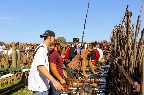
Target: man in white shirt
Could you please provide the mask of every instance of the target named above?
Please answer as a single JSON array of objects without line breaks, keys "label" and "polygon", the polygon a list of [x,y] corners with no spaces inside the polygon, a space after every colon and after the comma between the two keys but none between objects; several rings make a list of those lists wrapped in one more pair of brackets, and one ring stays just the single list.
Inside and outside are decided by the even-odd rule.
[{"label": "man in white shirt", "polygon": [[100,61],[103,57],[103,53],[102,48],[101,50],[99,44],[97,44],[96,47],[99,52],[100,55],[99,60]]},{"label": "man in white shirt", "polygon": [[53,43],[54,43],[55,35],[56,34],[52,31],[48,30],[43,34],[39,36],[42,38],[44,38],[44,41],[36,48],[33,61],[31,67],[28,78],[28,89],[33,91],[34,93],[34,95],[48,95],[49,91],[49,81],[51,81],[56,90],[61,91],[59,90],[63,90],[63,88],[61,84],[55,80],[49,72],[49,66],[47,52],[48,54],[47,47]]},{"label": "man in white shirt", "polygon": [[25,50],[25,54],[28,58],[29,56],[29,48],[28,44],[26,44]]},{"label": "man in white shirt", "polygon": [[9,57],[12,53],[12,49],[11,47],[8,51],[8,52]]},{"label": "man in white shirt", "polygon": [[3,52],[3,49],[1,45],[0,46],[0,52]]},{"label": "man in white shirt", "polygon": [[5,45],[2,45],[2,49],[4,50],[6,48]]},{"label": "man in white shirt", "polygon": [[0,56],[4,55],[3,54],[3,50],[4,51],[1,45],[0,46]]}]

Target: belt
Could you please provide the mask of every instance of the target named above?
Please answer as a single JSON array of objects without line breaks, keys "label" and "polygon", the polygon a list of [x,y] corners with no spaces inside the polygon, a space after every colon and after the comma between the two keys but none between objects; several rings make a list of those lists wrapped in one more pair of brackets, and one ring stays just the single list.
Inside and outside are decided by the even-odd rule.
[{"label": "belt", "polygon": [[[40,92],[38,91],[33,91],[33,93]],[[49,90],[45,91],[41,91],[43,92],[47,92]]]}]

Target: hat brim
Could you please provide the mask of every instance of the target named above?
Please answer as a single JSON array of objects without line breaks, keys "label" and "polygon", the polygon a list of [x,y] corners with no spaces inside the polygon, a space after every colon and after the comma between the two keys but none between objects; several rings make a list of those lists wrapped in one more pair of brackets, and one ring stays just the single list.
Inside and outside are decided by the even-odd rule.
[{"label": "hat brim", "polygon": [[66,44],[62,43],[59,44],[63,47],[66,47]]}]

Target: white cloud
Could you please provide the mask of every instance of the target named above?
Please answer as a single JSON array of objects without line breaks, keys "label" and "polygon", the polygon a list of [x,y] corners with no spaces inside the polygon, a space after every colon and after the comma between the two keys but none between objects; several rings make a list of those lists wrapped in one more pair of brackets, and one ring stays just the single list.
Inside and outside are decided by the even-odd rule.
[{"label": "white cloud", "polygon": [[0,17],[0,20],[9,20],[11,18],[7,17]]},{"label": "white cloud", "polygon": [[0,20],[9,20],[16,19],[20,17],[20,15],[16,15],[18,16],[9,17],[5,16],[0,16]]}]

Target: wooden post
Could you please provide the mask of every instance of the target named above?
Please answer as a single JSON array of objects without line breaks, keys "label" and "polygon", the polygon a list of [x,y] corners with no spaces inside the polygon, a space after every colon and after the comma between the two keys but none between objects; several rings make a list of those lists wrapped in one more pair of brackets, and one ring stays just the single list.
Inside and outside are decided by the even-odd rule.
[{"label": "wooden post", "polygon": [[1,63],[1,67],[4,67],[5,61],[4,56],[1,60],[2,64]]},{"label": "wooden post", "polygon": [[15,47],[15,43],[13,41],[12,46],[12,65],[11,66],[12,68],[16,68],[16,56]]},{"label": "wooden post", "polygon": [[22,56],[23,62],[23,64],[26,63],[26,56],[23,51],[23,58]]},{"label": "wooden post", "polygon": [[8,66],[8,51],[5,55],[5,61],[4,68],[7,68]]},{"label": "wooden post", "polygon": [[1,87],[1,78],[0,80],[0,89]]},{"label": "wooden post", "polygon": [[33,60],[33,56],[34,52],[32,51],[30,54],[30,62],[34,61]]},{"label": "wooden post", "polygon": [[16,65],[19,70],[20,68],[20,62],[21,64],[20,59],[20,52],[19,48],[16,49],[17,55],[17,61],[16,59],[17,64]]},{"label": "wooden post", "polygon": [[34,49],[38,46],[35,44],[34,47]]},{"label": "wooden post", "polygon": [[20,69],[20,60],[17,60],[17,68]]},{"label": "wooden post", "polygon": [[1,59],[0,62],[0,68],[1,70],[2,61]]}]

